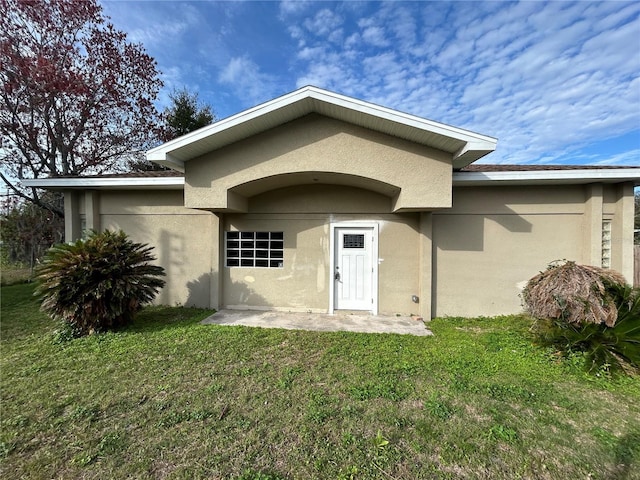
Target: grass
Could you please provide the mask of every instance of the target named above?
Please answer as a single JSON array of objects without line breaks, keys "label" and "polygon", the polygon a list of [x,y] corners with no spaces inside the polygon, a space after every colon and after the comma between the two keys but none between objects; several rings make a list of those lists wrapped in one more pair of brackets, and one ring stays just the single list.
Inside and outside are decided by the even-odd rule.
[{"label": "grass", "polygon": [[31,280],[32,273],[30,268],[20,264],[11,264],[0,262],[0,285],[4,286],[17,284],[20,283],[25,283]]},{"label": "grass", "polygon": [[435,337],[292,331],[198,324],[209,312],[197,309],[152,307],[143,311],[132,326],[119,332],[56,343],[55,325],[37,310],[30,284],[2,288],[0,477],[7,478],[136,478],[276,480],[281,479],[350,479],[563,478],[626,479],[640,478],[640,386],[638,379],[586,375],[576,359],[562,362],[542,348],[531,345],[526,317],[433,320],[430,325]]}]

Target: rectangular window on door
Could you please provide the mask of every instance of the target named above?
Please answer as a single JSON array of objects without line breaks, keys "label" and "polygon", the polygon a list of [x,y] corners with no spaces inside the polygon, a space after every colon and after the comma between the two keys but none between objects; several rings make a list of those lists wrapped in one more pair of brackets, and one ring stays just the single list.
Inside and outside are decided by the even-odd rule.
[{"label": "rectangular window on door", "polygon": [[284,239],[283,232],[251,232],[229,231],[225,233],[225,266],[231,267],[283,268],[283,263]]},{"label": "rectangular window on door", "polygon": [[343,248],[364,248],[364,234],[344,234],[343,237]]}]

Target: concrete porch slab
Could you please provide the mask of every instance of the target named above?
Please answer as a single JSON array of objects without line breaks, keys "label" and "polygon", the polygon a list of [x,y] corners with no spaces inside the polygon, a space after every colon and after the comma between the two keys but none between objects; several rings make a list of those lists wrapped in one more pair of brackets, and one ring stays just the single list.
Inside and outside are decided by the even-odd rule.
[{"label": "concrete porch slab", "polygon": [[202,324],[233,325],[238,325],[255,327],[318,331],[346,331],[368,333],[390,333],[423,336],[433,335],[423,321],[404,316],[396,317],[338,313],[331,315],[327,314],[242,310],[221,310],[210,316],[201,322]]}]

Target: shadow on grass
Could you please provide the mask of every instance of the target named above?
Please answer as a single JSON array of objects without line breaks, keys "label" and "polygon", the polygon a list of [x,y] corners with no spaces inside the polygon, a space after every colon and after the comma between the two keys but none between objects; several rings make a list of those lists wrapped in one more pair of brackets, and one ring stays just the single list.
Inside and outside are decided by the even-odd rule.
[{"label": "shadow on grass", "polygon": [[618,470],[612,478],[616,480],[624,480],[628,479],[631,472],[637,472],[635,462],[640,451],[640,431],[635,431],[622,436],[619,440],[615,448],[615,459]]},{"label": "shadow on grass", "polygon": [[189,326],[194,326],[204,319],[213,314],[216,310],[184,307],[150,306],[144,308],[137,313],[132,323],[116,331],[140,332],[155,332],[169,329],[182,328]]},{"label": "shadow on grass", "polygon": [[[39,310],[40,302],[33,294],[35,284],[20,284],[9,286],[2,286],[0,310],[2,311],[2,322],[0,322],[0,335],[3,340],[22,338],[34,334],[42,334],[44,328],[51,331],[61,327],[61,323],[51,319],[44,313]],[[114,330],[114,332],[154,332],[176,328],[182,328],[198,324],[202,320],[216,311],[211,309],[161,306],[146,306],[136,313],[132,323]]]}]

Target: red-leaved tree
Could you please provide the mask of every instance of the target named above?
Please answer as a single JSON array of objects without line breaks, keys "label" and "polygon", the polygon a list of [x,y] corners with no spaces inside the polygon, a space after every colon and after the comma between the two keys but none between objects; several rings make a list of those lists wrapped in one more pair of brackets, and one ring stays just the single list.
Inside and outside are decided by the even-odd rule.
[{"label": "red-leaved tree", "polygon": [[51,203],[35,189],[25,189],[20,186],[20,179],[68,176],[115,171],[134,155],[147,148],[158,135],[158,113],[153,103],[162,84],[155,62],[140,45],[128,42],[125,35],[106,20],[96,0],[0,0],[0,152],[1,160],[0,177],[14,193],[61,216],[63,212],[59,205]]}]

